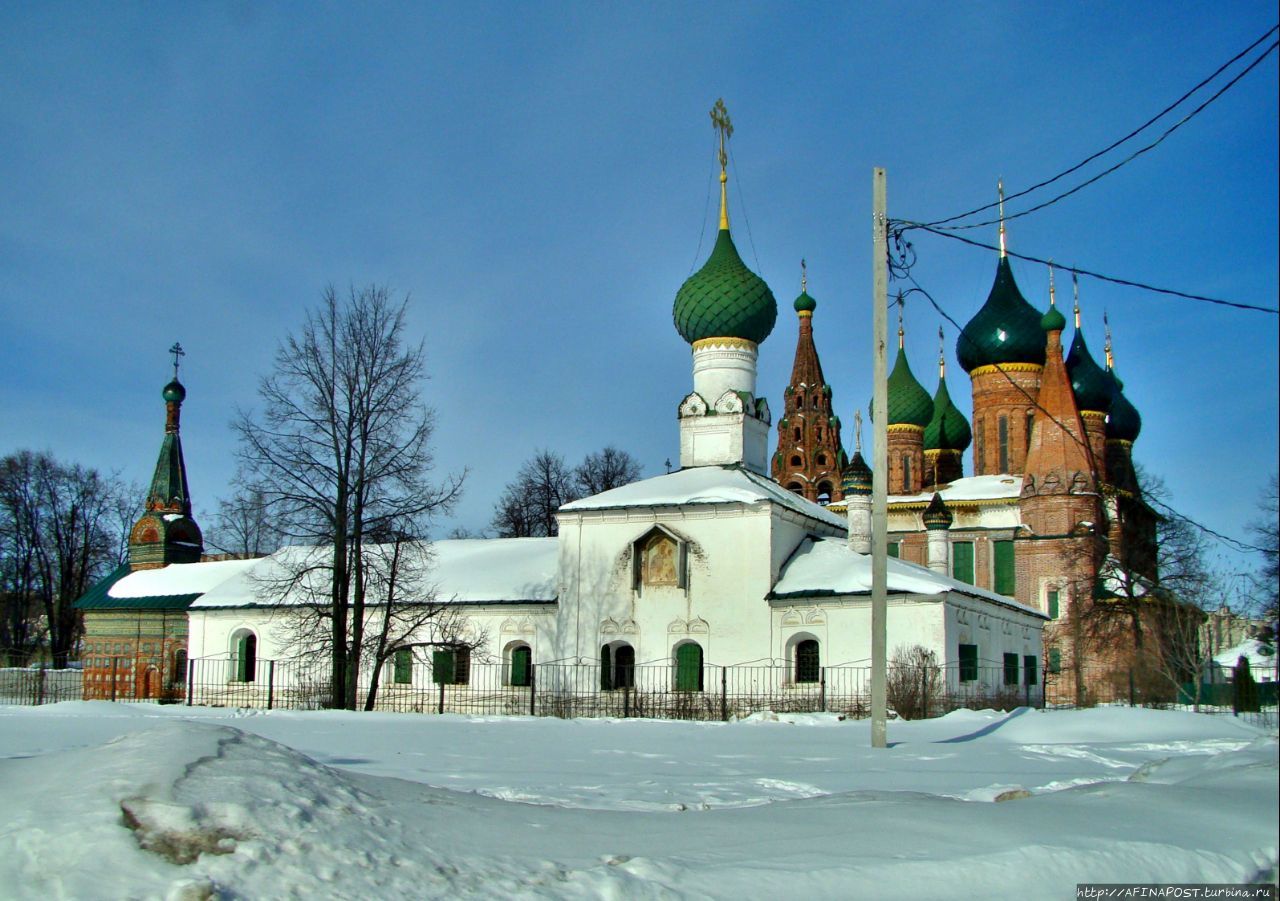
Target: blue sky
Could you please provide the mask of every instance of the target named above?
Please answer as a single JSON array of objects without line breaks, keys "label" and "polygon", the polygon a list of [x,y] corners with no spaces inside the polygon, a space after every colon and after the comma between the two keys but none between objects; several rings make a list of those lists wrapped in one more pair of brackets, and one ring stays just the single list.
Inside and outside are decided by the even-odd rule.
[{"label": "blue sky", "polygon": [[[800,257],[808,259],[818,347],[843,421],[870,396],[870,168],[887,166],[891,217],[934,219],[992,200],[998,176],[1014,191],[1065,168],[1141,123],[1275,24],[1274,2],[1221,4],[260,4],[5,4],[0,10],[0,413],[0,453],[31,446],[145,482],[160,440],[169,344],[184,343],[184,443],[197,510],[212,511],[234,473],[231,416],[247,407],[279,341],[328,285],[383,283],[411,296],[413,330],[426,340],[441,471],[469,470],[465,498],[448,527],[483,528],[502,486],[535,448],[551,447],[573,460],[610,442],[634,452],[651,476],[679,457],[675,407],[691,385],[688,349],[670,323],[674,292],[711,249],[713,137],[706,111],[722,95],[734,119],[731,213],[739,249],[779,298],[779,324],[761,349],[760,390],[778,411],[793,356]],[[1277,302],[1277,68],[1275,55],[1162,145],[1080,194],[1009,225],[1010,249],[1153,284],[1274,307]],[[1228,534],[1242,535],[1262,483],[1277,466],[1277,319],[1082,280],[1086,336],[1101,357],[1103,309],[1112,317],[1118,367],[1145,422],[1134,456],[1169,484],[1175,507]],[[917,233],[917,279],[961,323],[985,300],[996,264],[992,254]],[[937,315],[921,301],[907,302],[909,359],[926,388],[935,388]],[[1048,297],[1042,268],[1014,261],[1023,294],[1043,309]],[[968,399],[947,327],[952,397]]]}]

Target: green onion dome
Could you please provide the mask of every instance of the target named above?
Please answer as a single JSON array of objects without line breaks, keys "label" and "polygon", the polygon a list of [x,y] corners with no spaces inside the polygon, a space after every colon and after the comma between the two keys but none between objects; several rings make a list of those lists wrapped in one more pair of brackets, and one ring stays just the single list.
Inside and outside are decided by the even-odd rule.
[{"label": "green onion dome", "polygon": [[936,450],[964,451],[970,446],[972,436],[970,425],[960,410],[956,408],[949,395],[945,379],[940,379],[939,386],[933,400],[933,414],[923,433],[923,450]]},{"label": "green onion dome", "polygon": [[816,308],[816,301],[806,292],[802,292],[796,299],[793,304],[794,308],[797,313],[807,312],[812,313]]},{"label": "green onion dome", "polygon": [[726,228],[721,228],[712,252],[704,266],[686,280],[677,293],[673,311],[674,323],[681,336],[690,344],[708,338],[740,338],[759,344],[770,334],[776,321],[777,309],[775,298],[766,283],[743,263]]},{"label": "green onion dome", "polygon": [[954,517],[941,498],[939,493],[935,492],[930,502],[922,514],[922,521],[928,531],[949,529],[953,521]]},{"label": "green onion dome", "polygon": [[175,378],[164,387],[162,391],[162,396],[166,402],[171,402],[180,403],[185,399],[186,393],[184,386]]},{"label": "green onion dome", "polygon": [[1105,430],[1105,434],[1108,439],[1118,439],[1132,442],[1137,438],[1141,430],[1141,418],[1136,408],[1123,394],[1122,383],[1113,370],[1105,373],[1112,385],[1113,389]]},{"label": "green onion dome", "polygon": [[1058,310],[1056,306],[1051,306],[1041,319],[1041,329],[1046,333],[1054,331],[1063,331],[1066,326],[1066,320],[1063,314]]},{"label": "green onion dome", "polygon": [[985,304],[963,329],[957,344],[957,359],[967,373],[986,365],[1014,363],[1045,364],[1045,345],[1040,313],[1021,296],[1006,257],[1000,257],[995,280]]},{"label": "green onion dome", "polygon": [[1107,375],[1091,356],[1081,330],[1077,326],[1065,364],[1076,400],[1078,408],[1082,411],[1108,412],[1116,389]]},{"label": "green onion dome", "polygon": [[888,425],[909,424],[924,427],[928,424],[933,414],[933,401],[911,372],[904,348],[900,347],[895,365],[887,381]]},{"label": "green onion dome", "polygon": [[872,491],[872,471],[866,463],[860,451],[856,451],[844,469],[842,481],[842,488],[845,495],[870,495]]}]

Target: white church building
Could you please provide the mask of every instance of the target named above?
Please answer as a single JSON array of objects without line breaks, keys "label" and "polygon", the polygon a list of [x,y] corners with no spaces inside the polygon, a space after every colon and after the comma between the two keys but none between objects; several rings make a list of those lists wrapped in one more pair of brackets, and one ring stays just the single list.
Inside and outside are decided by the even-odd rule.
[{"label": "white church building", "polygon": [[[511,710],[522,710],[519,695],[537,671],[541,688],[549,674],[587,668],[595,694],[640,692],[640,673],[654,689],[723,694],[729,679],[765,681],[771,693],[864,678],[871,656],[870,471],[856,454],[845,482],[846,518],[787,490],[769,477],[770,406],[756,392],[756,353],[777,319],[776,302],[768,286],[743,263],[730,236],[723,166],[720,230],[708,262],[679,289],[673,310],[677,329],[692,348],[693,390],[679,402],[680,469],[563,505],[557,515],[558,537],[439,541],[430,545],[433,596],[456,611],[477,649],[459,666],[456,649],[415,647],[388,660],[381,675],[383,696],[449,683],[451,694],[479,687],[473,673],[489,664],[495,674],[484,690],[512,693]],[[944,531],[940,555],[927,566],[888,559],[888,653],[916,647],[932,653],[949,687],[1037,694],[1044,614],[1013,599],[949,577]],[[128,574],[109,588],[108,594],[197,594],[187,609],[187,654],[192,661],[217,660],[228,684],[266,681],[260,661],[280,661],[298,653],[290,611],[296,593],[271,589],[297,548],[286,548],[268,557],[236,564],[186,563]],[[211,584],[197,573],[219,565],[227,575]],[[940,504],[925,513],[949,522],[950,514]],[[409,643],[436,641],[425,633]]]}]

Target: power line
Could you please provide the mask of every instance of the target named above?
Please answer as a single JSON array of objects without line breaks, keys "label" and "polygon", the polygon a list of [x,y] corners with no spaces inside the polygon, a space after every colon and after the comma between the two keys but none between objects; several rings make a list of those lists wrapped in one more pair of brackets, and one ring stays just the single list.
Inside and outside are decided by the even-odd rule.
[{"label": "power line", "polygon": [[[1052,205],[1082,190],[1121,168],[1159,145],[1175,131],[1203,110],[1233,86],[1280,46],[1279,41],[1271,44],[1266,51],[1235,77],[1205,101],[1169,128],[1154,141],[1139,149],[1119,162],[1076,186],[1026,210],[1002,217],[1005,221],[1023,217]],[[959,230],[990,226],[1003,220],[999,218],[980,222],[956,225],[944,225],[938,227],[948,230]]]},{"label": "power line", "polygon": [[[1157,506],[1169,515],[1189,524],[1215,539],[1239,551],[1267,553],[1265,549],[1220,533],[1179,512],[1167,504],[1144,494],[1142,500],[1150,505]],[[1081,447],[1088,459],[1093,460],[1092,448],[1081,438],[1077,436],[1023,387],[1014,380],[1000,365],[997,370],[1022,394],[1033,407],[1041,412],[1066,435]],[[909,293],[918,292],[926,298],[940,316],[956,328],[960,339],[975,344],[973,340],[959,324],[914,277],[910,272],[910,268],[895,264],[894,269],[915,287]],[[1094,480],[1094,489],[1099,495],[1103,494],[1096,472],[1091,474]]]},{"label": "power line", "polygon": [[[1006,196],[1005,200],[1013,200],[1049,185],[1077,171],[1093,161],[1129,141],[1180,105],[1232,65],[1254,49],[1279,29],[1280,25],[1275,25],[1253,42],[1176,100],[1140,126],[1123,137],[1071,167],[1024,190]],[[927,226],[936,227],[994,208],[998,205],[998,201],[983,205],[963,213],[926,223]],[[1271,52],[1269,48],[1259,60]],[[1259,62],[1255,61],[1251,68]]]},{"label": "power line", "polygon": [[[1210,297],[1154,286],[1133,280],[1110,276],[1078,267],[1069,267],[1072,272],[1107,282],[1189,300],[1208,303],[1236,309],[1247,310],[1280,316],[1280,309]],[[907,226],[987,250],[1000,251],[1000,247],[971,239],[955,233],[939,230],[927,225],[893,219],[889,221],[889,229],[896,239],[900,239]],[[1005,250],[1006,255],[1047,266],[1054,264],[1049,260]]]}]

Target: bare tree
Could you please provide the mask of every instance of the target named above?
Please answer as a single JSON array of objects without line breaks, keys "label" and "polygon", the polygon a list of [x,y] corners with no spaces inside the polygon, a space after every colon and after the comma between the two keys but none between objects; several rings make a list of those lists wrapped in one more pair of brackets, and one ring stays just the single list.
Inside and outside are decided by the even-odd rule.
[{"label": "bare tree", "polygon": [[495,507],[491,526],[499,537],[551,537],[556,535],[558,530],[555,514],[559,507],[582,496],[573,473],[559,453],[544,449],[539,451],[523,464],[515,480],[507,485]]},{"label": "bare tree", "polygon": [[246,491],[259,494],[286,541],[325,548],[324,564],[309,555],[304,566],[308,581],[314,585],[318,566],[324,573],[328,634],[321,648],[330,658],[332,702],[353,709],[365,640],[368,556],[365,547],[370,535],[417,531],[431,516],[448,511],[461,491],[462,476],[453,476],[436,485],[427,479],[433,463],[430,442],[434,429],[434,413],[421,402],[420,387],[425,376],[423,345],[405,345],[407,299],[394,303],[385,287],[352,288],[344,299],[330,287],[297,333],[287,337],[277,349],[273,371],[259,382],[260,410],[255,414],[242,410],[236,421]]},{"label": "bare tree", "polygon": [[1257,505],[1258,517],[1249,524],[1249,530],[1260,552],[1262,560],[1257,573],[1252,580],[1254,601],[1268,624],[1265,637],[1273,642],[1280,638],[1280,492],[1277,475],[1273,473]]},{"label": "bare tree", "polygon": [[889,666],[887,693],[889,704],[900,717],[907,720],[927,718],[937,713],[937,705],[942,695],[942,670],[938,664],[935,652],[917,644],[911,647],[901,646],[896,648]]},{"label": "bare tree", "polygon": [[610,445],[597,452],[589,453],[574,471],[574,477],[577,487],[583,496],[592,496],[636,481],[641,477],[642,469],[638,461],[628,452]]},{"label": "bare tree", "polygon": [[600,451],[588,454],[578,466],[569,469],[562,455],[549,450],[541,450],[523,464],[514,481],[506,485],[494,509],[491,527],[499,537],[551,537],[557,534],[556,512],[563,504],[636,481],[641,476],[641,467],[631,454],[612,446],[608,446]]},{"label": "bare tree", "polygon": [[276,526],[262,490],[241,487],[231,498],[220,500],[212,528],[205,533],[205,544],[223,553],[243,558],[261,557],[272,552],[283,544],[281,532]]},{"label": "bare tree", "polygon": [[5,613],[0,630],[0,643],[29,654],[46,643],[55,667],[65,667],[83,627],[73,603],[119,559],[122,545],[120,509],[128,509],[119,480],[78,465],[59,463],[51,454],[22,451],[0,459],[0,575],[4,580]]}]

